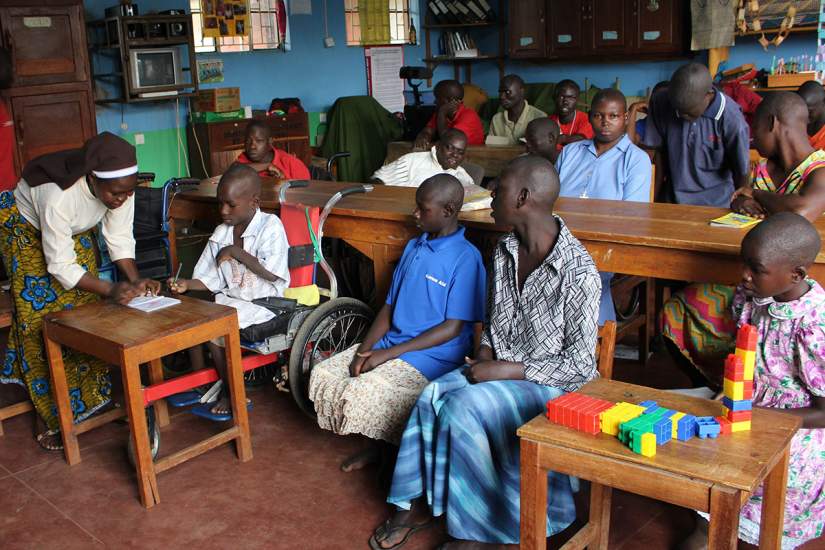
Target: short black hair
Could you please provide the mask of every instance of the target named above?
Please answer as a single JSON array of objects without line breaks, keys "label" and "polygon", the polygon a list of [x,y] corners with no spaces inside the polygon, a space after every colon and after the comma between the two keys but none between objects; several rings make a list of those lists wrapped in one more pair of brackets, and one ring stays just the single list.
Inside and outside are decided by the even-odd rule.
[{"label": "short black hair", "polygon": [[254,129],[258,129],[264,132],[266,136],[271,137],[272,133],[271,128],[267,122],[259,119],[251,119],[248,123],[245,131],[245,135],[250,135]]},{"label": "short black hair", "polygon": [[696,107],[712,89],[712,80],[707,67],[698,63],[689,63],[677,69],[673,74],[667,89],[670,101],[675,109],[682,111],[689,111]]},{"label": "short black hair", "polygon": [[817,230],[804,216],[791,212],[779,212],[770,216],[748,232],[742,243],[742,248],[749,246],[763,254],[766,261],[788,265],[795,267],[799,266],[808,267],[814,262],[821,248],[821,239]]},{"label": "short black hair", "polygon": [[560,134],[560,129],[558,124],[553,120],[548,117],[540,117],[529,122],[525,131],[525,135],[532,134],[540,135],[545,134],[553,135],[557,139]]},{"label": "short black hair", "polygon": [[804,83],[798,88],[797,93],[807,103],[811,103],[813,104],[825,102],[825,90],[822,84],[813,80],[811,80]]},{"label": "short black hair", "polygon": [[621,103],[625,112],[627,109],[627,103],[624,94],[618,90],[611,88],[605,88],[598,91],[593,98],[591,104],[591,110],[600,102],[605,101],[615,101]]},{"label": "short black hair", "polygon": [[504,76],[501,80],[501,85],[505,85],[513,82],[518,84],[522,88],[524,88],[525,84],[523,80],[519,75],[513,74],[509,74]]},{"label": "short black hair", "polygon": [[555,94],[564,87],[570,87],[575,89],[577,93],[581,93],[581,89],[578,84],[574,81],[570,79],[564,79],[557,83],[554,90],[554,94]]},{"label": "short black hair", "polygon": [[257,172],[247,164],[235,162],[224,172],[219,181],[219,185],[230,186],[238,186],[242,188],[245,193],[249,193],[253,196],[259,196],[261,192],[261,179]]},{"label": "short black hair", "polygon": [[457,128],[448,128],[444,133],[439,136],[439,141],[446,141],[453,137],[459,137],[464,139],[466,144],[468,139],[465,133],[461,130]]},{"label": "short black hair", "polygon": [[451,206],[455,216],[457,216],[463,206],[464,194],[463,186],[455,176],[444,173],[439,173],[423,181],[420,185],[417,192],[424,196],[430,197],[443,206]]},{"label": "short black hair", "polygon": [[503,179],[508,176],[514,176],[520,183],[522,188],[527,188],[538,205],[546,210],[548,214],[552,211],[553,206],[559,195],[560,185],[558,173],[552,164],[545,158],[535,155],[524,155],[515,158],[506,165],[499,179]]},{"label": "short black hair", "polygon": [[447,97],[447,99],[455,99],[462,100],[464,96],[464,88],[462,84],[456,80],[452,79],[448,79],[439,81],[434,88],[433,92],[437,97],[440,93],[444,93]]},{"label": "short black hair", "polygon": [[791,126],[796,125],[806,126],[808,121],[808,107],[800,94],[788,91],[779,91],[767,95],[756,109],[755,118],[771,115],[777,119],[783,124]]}]

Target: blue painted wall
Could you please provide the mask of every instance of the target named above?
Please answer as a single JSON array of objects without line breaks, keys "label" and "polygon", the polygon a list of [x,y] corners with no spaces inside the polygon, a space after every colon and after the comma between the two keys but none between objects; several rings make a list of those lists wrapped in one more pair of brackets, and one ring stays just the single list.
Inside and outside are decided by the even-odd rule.
[{"label": "blue painted wall", "polygon": [[[336,43],[335,48],[324,48],[323,43],[323,0],[312,0],[313,14],[309,16],[290,16],[291,52],[269,51],[220,54],[216,53],[200,54],[205,58],[220,58],[224,60],[225,82],[216,86],[237,86],[241,88],[241,102],[256,108],[266,108],[273,97],[299,96],[307,111],[326,111],[339,96],[366,94],[366,80],[362,47],[346,47],[343,6],[343,0],[328,0],[330,32]],[[507,63],[506,71],[521,74],[527,82],[551,82],[570,77],[581,83],[587,78],[592,84],[602,87],[611,85],[618,76],[623,91],[628,95],[643,95],[647,88],[668,77],[684,60],[659,62],[634,62],[602,64],[541,64],[513,61]],[[121,119],[128,125],[128,132],[151,131],[185,125],[186,111],[183,101],[177,119],[173,101],[152,104],[106,107],[97,107],[98,129],[121,132]],[[813,33],[791,36],[779,49],[773,48],[765,53],[754,38],[740,39],[731,52],[730,67],[749,62],[761,67],[769,66],[773,55],[789,57],[803,53],[815,54],[815,37]],[[492,94],[497,93],[498,73],[494,63],[479,63],[473,67],[473,81]],[[186,0],[139,0],[141,12],[187,6]],[[424,64],[423,30],[419,27],[419,45],[404,47],[406,64]],[[105,6],[115,4],[117,0],[86,0],[87,17],[101,17]],[[439,66],[435,79],[452,77],[452,68]],[[479,43],[484,51],[492,47],[489,40]]]}]

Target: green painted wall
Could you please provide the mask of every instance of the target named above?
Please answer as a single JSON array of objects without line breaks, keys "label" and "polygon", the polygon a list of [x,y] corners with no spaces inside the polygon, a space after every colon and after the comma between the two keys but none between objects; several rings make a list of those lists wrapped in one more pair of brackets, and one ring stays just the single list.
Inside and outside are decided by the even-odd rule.
[{"label": "green painted wall", "polygon": [[[139,170],[143,172],[152,172],[156,174],[154,186],[158,187],[163,185],[168,179],[175,177],[185,177],[189,175],[189,169],[186,134],[185,129],[172,129],[127,133],[122,136],[136,147]],[[136,144],[136,138],[139,134],[143,136],[144,144]]]}]

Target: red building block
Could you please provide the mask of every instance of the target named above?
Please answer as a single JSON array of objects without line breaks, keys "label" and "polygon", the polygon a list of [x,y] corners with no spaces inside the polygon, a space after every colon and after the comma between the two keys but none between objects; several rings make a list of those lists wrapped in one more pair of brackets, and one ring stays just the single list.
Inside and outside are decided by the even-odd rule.
[{"label": "red building block", "polygon": [[736,356],[735,354],[729,354],[725,362],[724,378],[734,381],[742,381],[744,374],[744,364],[741,357]]},{"label": "red building block", "polygon": [[601,431],[600,417],[602,412],[613,406],[614,403],[594,398],[588,408],[581,413],[581,418],[579,426],[579,430],[594,435]]},{"label": "red building block", "polygon": [[720,435],[727,435],[731,434],[731,421],[724,417],[718,416],[716,419],[720,426]]},{"label": "red building block", "polygon": [[747,400],[748,399],[752,400],[753,396],[754,388],[753,381],[744,381],[743,395],[743,399]]},{"label": "red building block", "polygon": [[756,326],[746,324],[739,328],[737,334],[736,347],[744,350],[755,351],[757,346],[758,338]]},{"label": "red building block", "polygon": [[747,421],[751,420],[752,416],[752,411],[748,410],[749,411],[737,411],[739,412],[729,411],[727,413],[727,419],[731,422],[736,422]]}]

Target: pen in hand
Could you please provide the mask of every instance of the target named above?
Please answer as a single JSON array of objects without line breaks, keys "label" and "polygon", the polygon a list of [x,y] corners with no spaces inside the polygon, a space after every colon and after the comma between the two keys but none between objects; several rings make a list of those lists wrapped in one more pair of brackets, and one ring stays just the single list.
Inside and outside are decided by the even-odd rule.
[{"label": "pen in hand", "polygon": [[174,279],[170,285],[170,290],[175,290],[177,286],[177,284],[182,267],[182,263],[179,263],[179,265],[175,276]]}]

